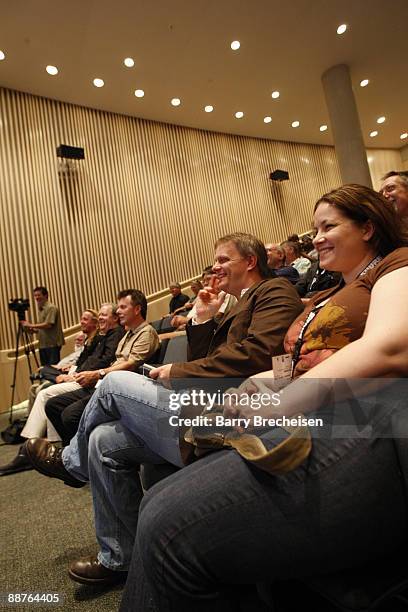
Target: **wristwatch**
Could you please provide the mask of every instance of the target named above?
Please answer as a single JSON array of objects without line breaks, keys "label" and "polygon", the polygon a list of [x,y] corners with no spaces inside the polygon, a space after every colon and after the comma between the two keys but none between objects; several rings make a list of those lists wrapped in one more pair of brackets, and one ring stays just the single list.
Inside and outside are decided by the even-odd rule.
[{"label": "wristwatch", "polygon": [[104,369],[100,369],[98,373],[99,373],[99,379],[103,379],[106,375],[106,371]]}]

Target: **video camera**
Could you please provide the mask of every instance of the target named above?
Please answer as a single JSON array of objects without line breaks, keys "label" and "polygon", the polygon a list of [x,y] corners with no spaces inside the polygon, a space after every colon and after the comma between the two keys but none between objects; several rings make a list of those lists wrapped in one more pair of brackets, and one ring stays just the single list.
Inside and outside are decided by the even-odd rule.
[{"label": "video camera", "polygon": [[25,312],[30,308],[29,299],[25,298],[13,298],[9,300],[8,308],[9,310],[17,313],[18,318],[19,322],[25,320]]}]

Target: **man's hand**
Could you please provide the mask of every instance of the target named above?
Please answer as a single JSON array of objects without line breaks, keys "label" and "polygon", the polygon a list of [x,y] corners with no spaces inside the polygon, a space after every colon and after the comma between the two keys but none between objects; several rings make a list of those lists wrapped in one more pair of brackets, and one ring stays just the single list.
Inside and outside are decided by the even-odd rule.
[{"label": "man's hand", "polygon": [[75,380],[74,376],[66,374],[61,374],[56,377],[56,383],[59,384],[65,382],[71,382]]},{"label": "man's hand", "polygon": [[219,310],[225,298],[225,292],[219,290],[218,285],[218,280],[213,276],[210,280],[208,285],[198,293],[195,303],[196,312],[195,319],[196,323],[202,323],[214,317]]},{"label": "man's hand", "polygon": [[93,387],[98,382],[99,378],[99,371],[98,370],[94,371],[87,371],[81,372],[75,375],[75,381],[83,387]]},{"label": "man's hand", "polygon": [[178,315],[177,315],[173,317],[171,321],[171,326],[174,327],[178,328],[179,326],[184,325],[188,322],[188,318],[184,316]]},{"label": "man's hand", "polygon": [[170,377],[170,373],[172,364],[168,364],[152,369],[149,374],[150,378],[160,381],[164,386],[169,387]]},{"label": "man's hand", "polygon": [[[272,401],[272,397],[276,392],[273,387],[274,383],[273,377],[268,380],[252,377],[243,382],[239,388],[232,388],[227,390],[224,395],[227,396],[237,396],[238,403],[229,399],[225,401],[223,413],[226,418],[242,418],[249,419],[253,424],[253,417],[257,415],[268,418],[274,417],[279,412]],[[257,402],[251,402],[248,398],[257,395]],[[259,405],[259,397],[262,393],[262,405]],[[245,431],[240,427],[235,428],[241,433]]]},{"label": "man's hand", "polygon": [[30,322],[25,320],[20,322],[21,326],[25,328],[26,331],[30,333],[34,333],[35,329],[31,326],[34,325]]}]

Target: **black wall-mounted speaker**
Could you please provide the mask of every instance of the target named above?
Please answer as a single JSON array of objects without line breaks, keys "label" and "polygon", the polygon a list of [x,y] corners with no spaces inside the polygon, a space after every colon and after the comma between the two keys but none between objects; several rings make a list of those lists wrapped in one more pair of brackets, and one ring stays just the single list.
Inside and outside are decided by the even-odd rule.
[{"label": "black wall-mounted speaker", "polygon": [[278,169],[270,173],[270,180],[276,181],[280,181],[289,180],[289,176],[288,172],[283,170]]},{"label": "black wall-mounted speaker", "polygon": [[77,147],[61,144],[56,150],[58,157],[69,159],[84,159],[85,157],[84,152],[84,148]]}]

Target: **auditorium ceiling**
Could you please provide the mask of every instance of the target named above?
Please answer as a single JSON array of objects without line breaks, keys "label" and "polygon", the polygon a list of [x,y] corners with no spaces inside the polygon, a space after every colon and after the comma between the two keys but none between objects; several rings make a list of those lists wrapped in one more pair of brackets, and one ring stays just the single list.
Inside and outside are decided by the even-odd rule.
[{"label": "auditorium ceiling", "polygon": [[[321,81],[321,74],[335,64],[349,64],[366,147],[399,148],[408,144],[408,137],[401,138],[408,130],[408,82],[406,65],[408,57],[408,0],[216,0],[0,0],[0,51],[5,55],[0,64],[0,86],[102,110],[207,130],[271,139],[321,144],[334,144]],[[342,23],[348,27],[342,35],[336,32]],[[56,67],[58,74],[47,73],[46,66]],[[240,41],[239,50],[231,49],[232,41]],[[125,58],[133,59],[134,66],[124,66]],[[103,87],[95,87],[94,79],[103,80]],[[364,88],[360,84],[365,78],[370,82]],[[204,107],[213,107],[212,112],[206,112]]]}]

